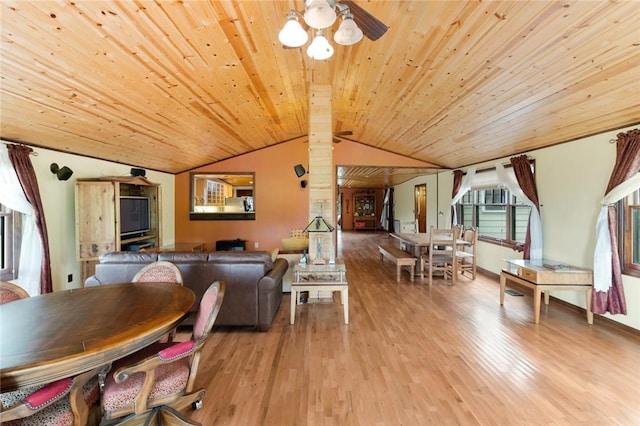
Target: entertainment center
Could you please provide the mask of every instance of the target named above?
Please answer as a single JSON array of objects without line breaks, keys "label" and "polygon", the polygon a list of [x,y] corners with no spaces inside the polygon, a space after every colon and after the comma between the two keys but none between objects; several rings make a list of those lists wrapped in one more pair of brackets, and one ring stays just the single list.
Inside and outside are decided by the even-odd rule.
[{"label": "entertainment center", "polygon": [[128,177],[107,177],[92,179],[79,179],[76,183],[75,194],[76,250],[78,259],[81,263],[82,283],[88,277],[94,274],[96,264],[103,253],[128,250],[135,251],[145,248],[161,247],[162,243],[161,228],[161,186],[141,176],[132,176]]}]

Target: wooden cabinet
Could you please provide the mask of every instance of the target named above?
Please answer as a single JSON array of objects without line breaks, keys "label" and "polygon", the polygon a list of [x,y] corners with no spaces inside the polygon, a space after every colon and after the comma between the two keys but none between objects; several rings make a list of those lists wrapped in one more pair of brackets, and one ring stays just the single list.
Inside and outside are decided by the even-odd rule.
[{"label": "wooden cabinet", "polygon": [[159,184],[153,183],[142,177],[106,177],[97,179],[80,179],[76,182],[75,193],[76,253],[81,264],[82,282],[89,276],[93,274],[100,255],[109,252],[150,247],[158,247],[162,246],[161,225],[161,188]]},{"label": "wooden cabinet", "polygon": [[374,193],[358,193],[353,195],[354,230],[374,230],[377,228],[376,207],[376,197]]}]

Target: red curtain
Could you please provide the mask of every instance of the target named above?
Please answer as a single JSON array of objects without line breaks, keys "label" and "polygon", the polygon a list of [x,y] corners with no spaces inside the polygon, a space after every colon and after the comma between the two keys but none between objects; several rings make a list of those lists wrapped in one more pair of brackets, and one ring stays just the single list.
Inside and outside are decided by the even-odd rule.
[{"label": "red curtain", "polygon": [[36,224],[41,238],[43,255],[41,269],[40,290],[41,294],[53,292],[47,228],[38,185],[36,175],[29,157],[32,149],[25,146],[13,144],[8,144],[7,146],[9,157],[13,166],[26,197],[30,204],[34,207]]},{"label": "red curtain", "polygon": [[[452,199],[454,198],[460,189],[462,182],[462,181],[464,174],[461,170],[454,170],[453,173],[453,182]],[[453,223],[455,215],[455,210],[456,206],[452,204],[451,211],[451,216],[452,226],[457,224]]]},{"label": "red curtain", "polygon": [[[594,291],[592,298],[592,312],[599,314],[609,313],[614,314],[626,314],[626,304],[622,282],[621,265],[619,256],[617,236],[618,228],[616,207],[611,204],[608,208],[608,219],[611,244],[612,278],[612,284],[608,291]],[[635,129],[617,135],[616,160],[606,191],[608,193],[618,185],[640,172],[640,129]]]},{"label": "red curtain", "polygon": [[[523,192],[534,204],[535,208],[539,210],[539,200],[534,176],[531,169],[530,161],[526,155],[524,155],[510,158],[510,162],[513,168],[515,176],[519,185]],[[530,225],[531,219],[529,219],[526,232],[523,255],[523,259],[530,259],[531,240]]]}]

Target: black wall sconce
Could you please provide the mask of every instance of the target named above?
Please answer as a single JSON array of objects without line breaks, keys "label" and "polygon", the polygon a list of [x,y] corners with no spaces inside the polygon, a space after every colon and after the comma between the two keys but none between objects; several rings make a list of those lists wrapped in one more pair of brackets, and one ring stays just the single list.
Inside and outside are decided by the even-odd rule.
[{"label": "black wall sconce", "polygon": [[[307,172],[302,164],[298,164],[294,166],[294,170],[296,174],[297,177],[299,178],[305,175]],[[301,180],[300,185],[303,189],[307,187],[308,181],[306,180]]]},{"label": "black wall sconce", "polygon": [[296,174],[299,178],[303,176],[306,172],[306,171],[303,165],[302,164],[298,164],[294,166],[294,170]]},{"label": "black wall sconce", "polygon": [[66,181],[67,180],[72,176],[73,172],[69,167],[65,166],[61,168],[59,167],[57,163],[52,163],[50,166],[50,171],[57,176],[58,180],[62,181]]}]

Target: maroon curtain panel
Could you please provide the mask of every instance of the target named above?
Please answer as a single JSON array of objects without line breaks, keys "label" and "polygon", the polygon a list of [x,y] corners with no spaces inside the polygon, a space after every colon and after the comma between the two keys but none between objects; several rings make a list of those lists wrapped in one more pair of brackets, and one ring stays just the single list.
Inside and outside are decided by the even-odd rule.
[{"label": "maroon curtain panel", "polygon": [[[454,170],[453,173],[453,182],[452,197],[453,199],[460,189],[462,183],[463,175],[464,175],[462,171],[460,170]],[[456,207],[453,204],[451,207],[451,222],[452,226],[454,225],[453,221],[454,215],[454,211]]]},{"label": "maroon curtain panel", "polygon": [[[535,208],[539,210],[539,200],[534,176],[531,168],[529,158],[525,155],[510,158],[510,162],[513,168],[515,176],[520,187],[524,193],[534,204]],[[531,219],[529,218],[526,233],[523,254],[523,259],[530,260],[531,236],[530,231]]]},{"label": "maroon curtain panel", "polygon": [[41,271],[40,290],[41,294],[53,292],[49,249],[48,234],[38,185],[36,175],[29,157],[32,149],[25,146],[13,144],[8,144],[7,147],[9,156],[25,195],[30,204],[34,207],[36,224],[39,233],[41,238],[43,257],[41,267]]},{"label": "maroon curtain panel", "polygon": [[[622,282],[621,265],[619,256],[617,235],[618,229],[616,206],[608,206],[608,218],[612,254],[612,286],[607,292],[594,291],[592,297],[592,312],[599,314],[609,313],[614,314],[627,314],[626,303]],[[616,154],[616,161],[606,190],[607,194],[615,187],[636,174],[640,172],[640,129],[635,129],[617,135]]]},{"label": "maroon curtain panel", "polygon": [[389,226],[388,227],[391,231],[392,232],[400,232],[400,230],[396,230],[394,222],[395,222],[394,213],[394,188],[392,187],[390,188],[389,189],[389,195],[387,209],[388,207],[388,222]]}]

